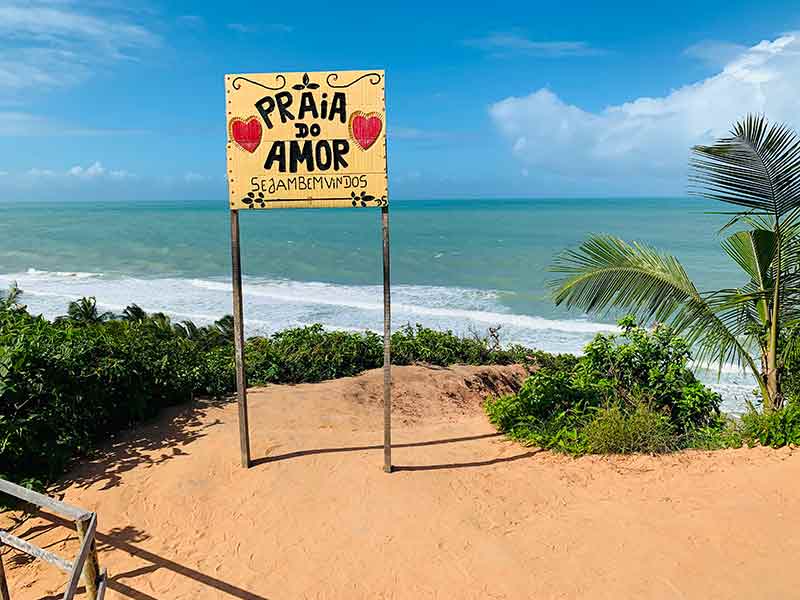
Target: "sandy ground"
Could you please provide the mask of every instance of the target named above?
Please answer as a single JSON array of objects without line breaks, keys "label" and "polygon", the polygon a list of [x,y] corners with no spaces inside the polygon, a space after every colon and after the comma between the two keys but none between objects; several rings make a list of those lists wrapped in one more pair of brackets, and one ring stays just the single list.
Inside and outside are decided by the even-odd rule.
[{"label": "sandy ground", "polygon": [[[145,600],[243,599],[331,599],[760,598],[799,598],[797,567],[800,556],[800,458],[791,450],[748,449],[710,453],[693,452],[667,457],[568,458],[521,447],[498,436],[480,413],[480,399],[491,389],[502,390],[522,376],[515,368],[438,368],[396,368],[397,402],[393,475],[382,472],[380,371],[334,382],[254,391],[250,397],[255,467],[244,471],[239,465],[236,404],[198,403],[171,411],[157,422],[120,437],[103,456],[74,470],[61,487],[66,501],[99,512],[100,562],[111,574],[110,598]],[[61,597],[66,577],[47,564],[26,561],[7,548],[4,557],[14,600]],[[34,516],[14,524],[14,533],[64,555],[75,551],[75,535],[58,519]]]}]

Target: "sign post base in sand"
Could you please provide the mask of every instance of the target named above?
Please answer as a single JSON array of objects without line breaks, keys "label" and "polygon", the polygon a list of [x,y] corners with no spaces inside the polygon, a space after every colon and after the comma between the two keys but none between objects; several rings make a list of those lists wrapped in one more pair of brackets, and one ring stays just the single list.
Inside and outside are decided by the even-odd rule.
[{"label": "sign post base in sand", "polygon": [[342,71],[338,72],[250,74],[225,75],[226,108],[228,128],[227,155],[231,232],[234,335],[241,460],[243,468],[251,467],[244,347],[244,327],[239,218],[240,210],[288,208],[380,207],[383,250],[384,359],[384,471],[391,472],[391,358],[390,354],[391,320],[387,158],[386,149],[384,71]]}]

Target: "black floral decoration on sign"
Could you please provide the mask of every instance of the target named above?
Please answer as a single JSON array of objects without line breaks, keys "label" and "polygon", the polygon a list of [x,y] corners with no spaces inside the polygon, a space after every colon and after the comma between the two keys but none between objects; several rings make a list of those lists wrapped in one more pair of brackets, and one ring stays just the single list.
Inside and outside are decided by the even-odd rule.
[{"label": "black floral decoration on sign", "polygon": [[299,91],[306,89],[314,90],[319,88],[320,86],[319,84],[311,82],[309,76],[306,72],[303,76],[301,84],[296,84],[292,86],[292,89]]},{"label": "black floral decoration on sign", "polygon": [[353,207],[361,206],[362,207],[366,207],[371,204],[375,206],[385,206],[388,204],[386,196],[378,197],[368,194],[364,190],[358,194],[355,192],[351,192],[352,204]]},{"label": "black floral decoration on sign", "polygon": [[241,202],[245,204],[250,208],[255,208],[257,206],[264,209],[266,202],[263,192],[258,192],[257,196],[254,192],[249,192],[246,196],[241,199]]}]

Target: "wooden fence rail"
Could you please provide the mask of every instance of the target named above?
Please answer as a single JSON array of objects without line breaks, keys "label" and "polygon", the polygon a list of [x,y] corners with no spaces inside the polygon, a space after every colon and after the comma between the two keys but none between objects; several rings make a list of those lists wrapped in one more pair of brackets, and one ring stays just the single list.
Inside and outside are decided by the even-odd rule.
[{"label": "wooden fence rail", "polygon": [[[97,522],[97,514],[67,504],[7,481],[0,479],[0,492],[4,493],[74,521],[80,542],[80,549],[74,561],[69,561],[10,534],[6,531],[0,529],[0,549],[4,546],[8,546],[35,558],[45,561],[69,573],[70,577],[62,600],[73,600],[82,575],[89,600],[103,600],[107,586],[108,578],[105,570],[100,570],[98,562],[95,537]],[[1,554],[0,555],[0,600],[11,600]]]}]

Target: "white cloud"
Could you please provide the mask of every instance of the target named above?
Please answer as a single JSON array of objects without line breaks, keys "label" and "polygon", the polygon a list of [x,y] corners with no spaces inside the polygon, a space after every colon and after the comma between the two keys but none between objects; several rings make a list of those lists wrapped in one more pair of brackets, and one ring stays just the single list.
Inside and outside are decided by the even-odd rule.
[{"label": "white cloud", "polygon": [[705,40],[690,46],[684,50],[684,55],[696,59],[713,67],[722,68],[729,62],[736,58],[747,50],[746,46],[723,41],[711,40]]},{"label": "white cloud", "polygon": [[699,82],[684,86],[662,97],[642,97],[594,112],[567,103],[546,87],[524,97],[510,97],[489,106],[489,114],[496,127],[509,142],[513,153],[526,166],[534,165],[551,173],[576,177],[585,175],[622,181],[621,175],[639,174],[673,179],[682,187],[690,146],[708,142],[727,133],[734,122],[748,113],[765,113],[771,120],[800,125],[798,106],[797,85],[800,80],[800,33],[790,33],[772,41],[764,41],[742,52],[717,74]]},{"label": "white cloud", "polygon": [[95,136],[112,135],[116,136],[127,135],[140,135],[149,133],[145,130],[129,129],[109,129],[74,126],[59,121],[25,112],[17,111],[0,111],[0,137],[35,136],[39,137],[68,136]]},{"label": "white cloud", "polygon": [[101,176],[106,173],[106,169],[102,166],[100,162],[96,161],[85,168],[81,166],[75,166],[68,170],[68,174],[72,176],[85,178],[89,179]]},{"label": "white cloud", "polygon": [[94,179],[102,177],[107,177],[113,179],[123,179],[134,176],[126,170],[107,170],[98,160],[86,167],[78,165],[71,168],[67,171],[67,175],[83,179]]},{"label": "white cloud", "polygon": [[63,2],[32,2],[16,3],[12,1],[0,7],[0,30],[6,37],[26,40],[32,38],[58,45],[75,41],[90,40],[115,51],[121,48],[156,44],[158,40],[152,33],[140,26],[77,12],[68,8]]},{"label": "white cloud", "polygon": [[546,41],[532,40],[516,33],[509,32],[491,33],[484,37],[464,40],[465,45],[475,47],[488,52],[491,56],[501,58],[513,54],[522,54],[540,57],[558,58],[558,57],[595,55],[604,53],[602,49],[595,48],[582,41]]},{"label": "white cloud", "polygon": [[77,10],[71,4],[54,0],[20,2],[13,0],[0,4],[0,89],[12,90],[73,85],[89,77],[98,66],[113,61],[132,58],[141,49],[160,45],[160,38],[144,27],[130,22],[108,9],[97,15]]}]

